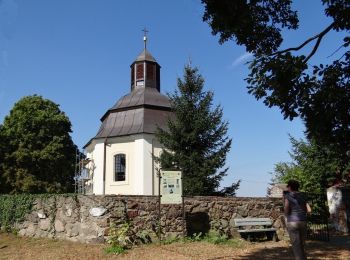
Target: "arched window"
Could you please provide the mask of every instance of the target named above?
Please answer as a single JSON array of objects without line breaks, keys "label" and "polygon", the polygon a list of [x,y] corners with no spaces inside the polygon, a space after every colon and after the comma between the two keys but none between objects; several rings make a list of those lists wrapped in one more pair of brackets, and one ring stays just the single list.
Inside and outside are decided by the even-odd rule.
[{"label": "arched window", "polygon": [[118,154],[114,156],[114,161],[115,165],[114,170],[114,180],[115,182],[120,181],[125,181],[126,177],[126,155],[124,154]]}]

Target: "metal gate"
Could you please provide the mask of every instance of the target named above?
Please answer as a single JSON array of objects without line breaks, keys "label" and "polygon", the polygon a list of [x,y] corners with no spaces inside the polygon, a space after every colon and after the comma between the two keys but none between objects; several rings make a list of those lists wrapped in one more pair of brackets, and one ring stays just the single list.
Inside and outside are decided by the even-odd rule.
[{"label": "metal gate", "polygon": [[308,202],[312,209],[312,213],[308,216],[307,227],[307,239],[312,240],[329,241],[329,227],[328,225],[329,213],[327,201],[327,196],[325,193],[319,194],[311,193],[307,193],[306,196]]}]

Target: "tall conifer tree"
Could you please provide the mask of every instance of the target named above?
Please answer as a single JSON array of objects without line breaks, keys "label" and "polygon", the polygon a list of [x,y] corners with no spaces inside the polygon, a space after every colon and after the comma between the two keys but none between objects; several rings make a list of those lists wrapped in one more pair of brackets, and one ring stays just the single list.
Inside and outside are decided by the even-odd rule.
[{"label": "tall conifer tree", "polygon": [[[222,120],[223,111],[220,106],[213,107],[213,92],[203,90],[204,84],[204,79],[198,72],[198,68],[193,68],[189,65],[184,67],[184,75],[183,79],[178,79],[178,90],[173,94],[169,95],[174,113],[174,117],[168,120],[168,129],[164,130],[158,129],[157,138],[165,148],[159,159],[162,169],[176,168],[182,170],[183,174],[184,195],[217,195],[220,182],[226,174],[228,168],[224,168],[227,154],[230,149],[232,140],[227,136],[228,122]],[[240,182],[232,184],[231,189],[226,188],[221,191],[226,194],[229,189],[231,193],[223,195],[234,195],[236,190]]]}]

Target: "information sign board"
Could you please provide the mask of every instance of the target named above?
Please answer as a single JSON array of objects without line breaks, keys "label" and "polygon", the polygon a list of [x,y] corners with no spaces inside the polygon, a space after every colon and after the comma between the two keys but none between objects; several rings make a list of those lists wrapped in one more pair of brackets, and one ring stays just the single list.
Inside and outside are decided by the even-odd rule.
[{"label": "information sign board", "polygon": [[161,204],[181,204],[182,202],[182,184],[181,171],[165,171],[161,170],[161,179],[160,188],[161,200]]}]

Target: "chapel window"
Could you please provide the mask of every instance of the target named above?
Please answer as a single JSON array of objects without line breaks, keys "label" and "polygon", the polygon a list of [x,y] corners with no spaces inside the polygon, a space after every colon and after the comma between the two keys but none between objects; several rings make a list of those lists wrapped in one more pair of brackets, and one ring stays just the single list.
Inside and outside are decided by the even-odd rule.
[{"label": "chapel window", "polygon": [[126,177],[126,155],[124,154],[118,154],[114,156],[115,165],[114,176],[114,181],[125,181]]}]

